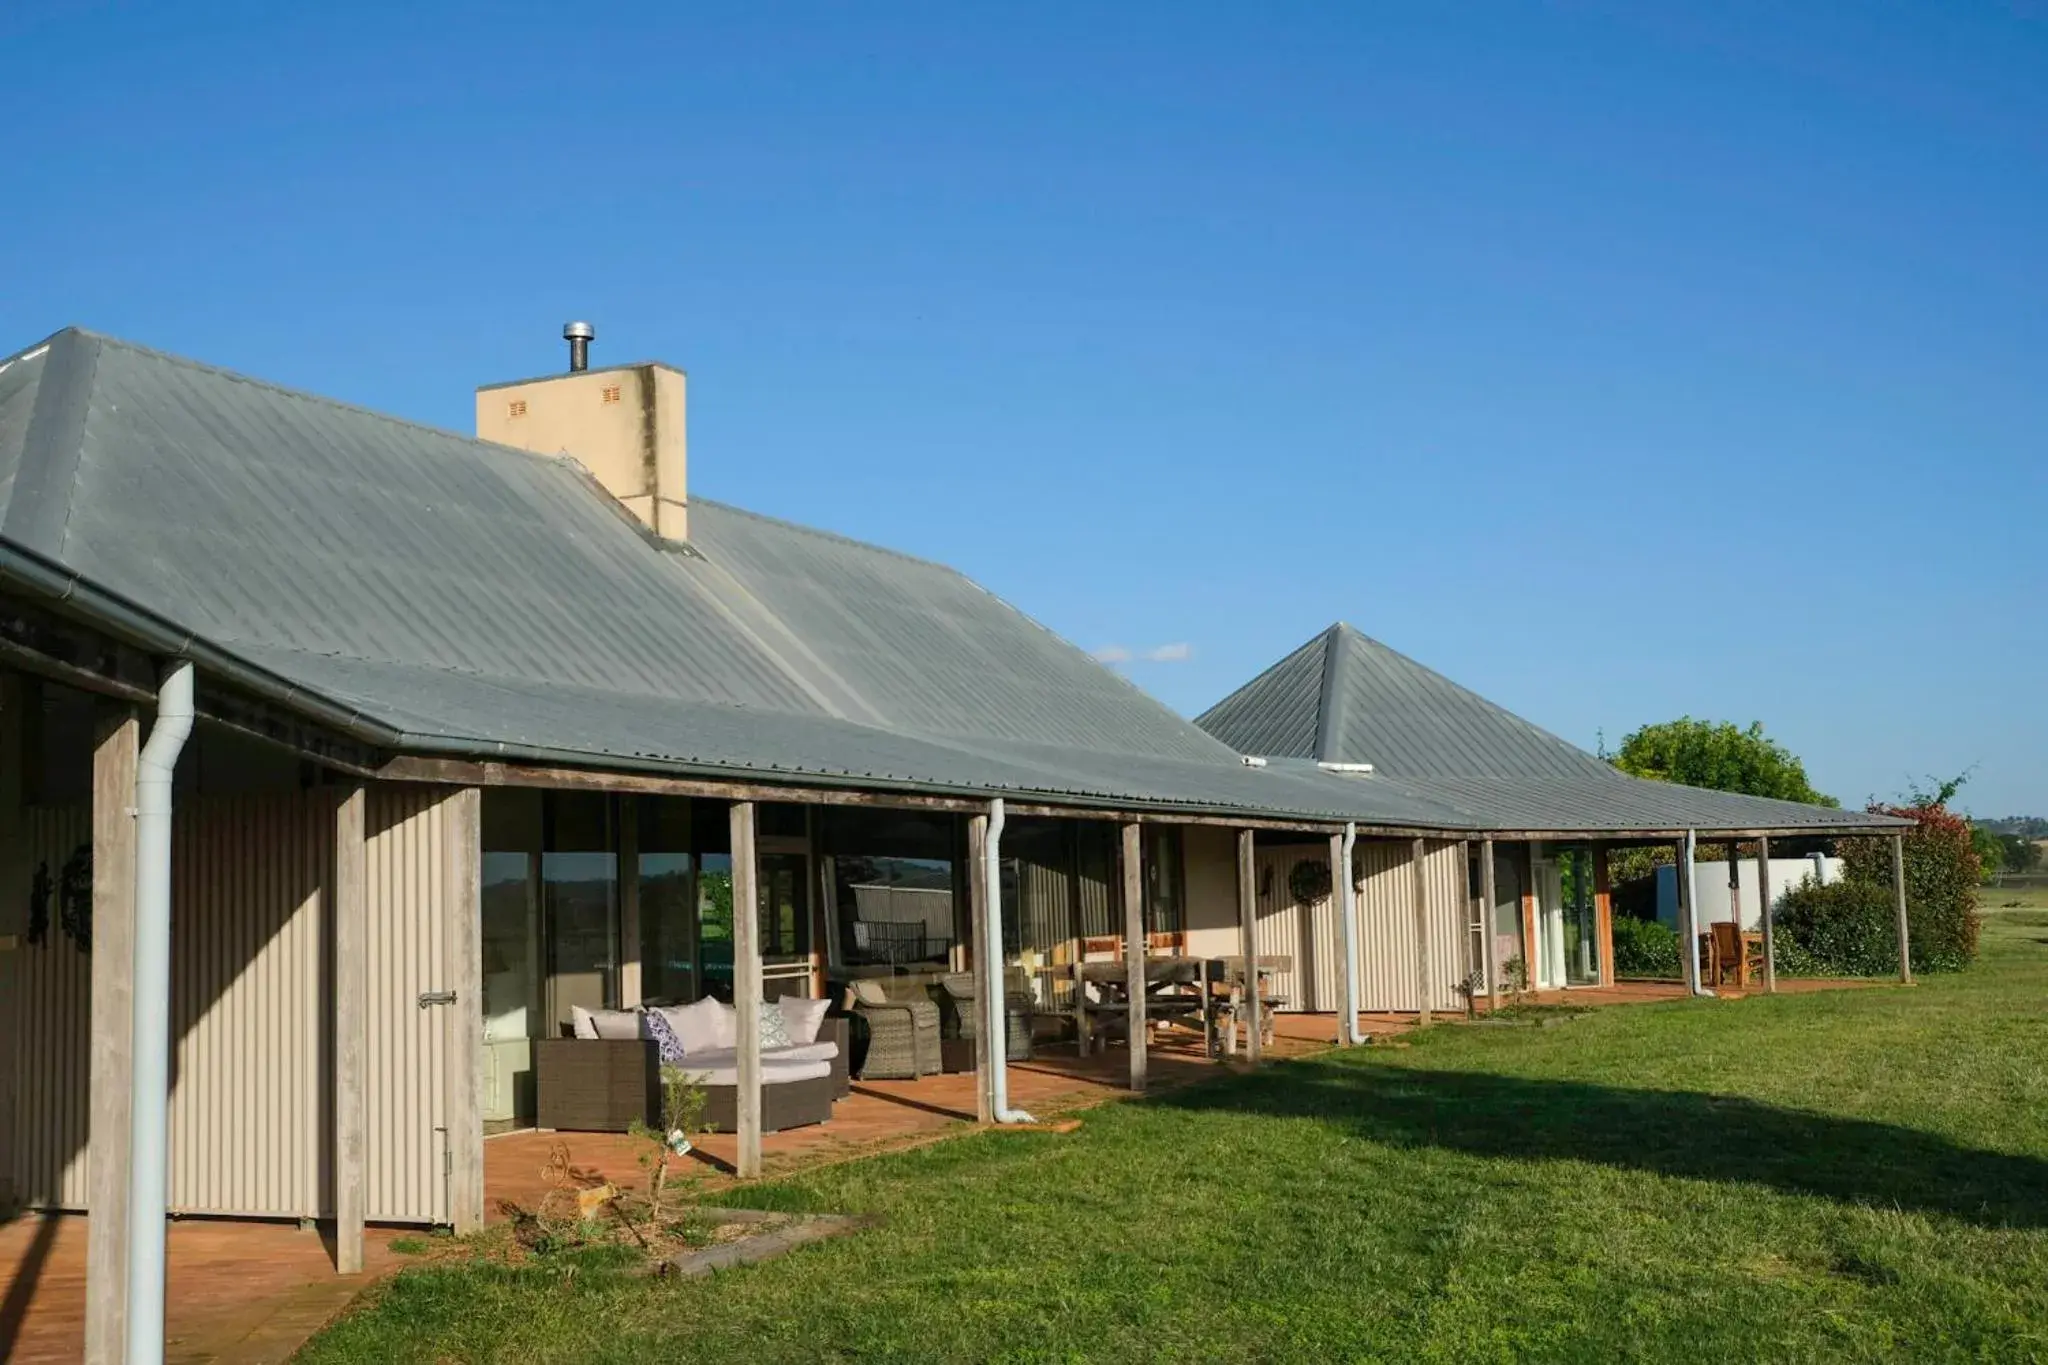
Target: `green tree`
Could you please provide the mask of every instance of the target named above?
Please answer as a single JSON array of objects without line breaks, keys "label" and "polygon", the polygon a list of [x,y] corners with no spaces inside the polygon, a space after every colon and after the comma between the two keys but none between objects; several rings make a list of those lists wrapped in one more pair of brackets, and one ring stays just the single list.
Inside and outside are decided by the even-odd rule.
[{"label": "green tree", "polygon": [[1980,881],[1988,886],[2006,867],[2006,845],[2000,837],[1982,825],[1972,823],[1970,830],[1971,845],[1980,862]]},{"label": "green tree", "polygon": [[1812,788],[1800,759],[1766,736],[1760,721],[1742,729],[1731,723],[1696,720],[1688,716],[1675,721],[1643,726],[1626,737],[1610,761],[1622,771],[1637,777],[1817,805],[1838,806],[1840,802]]},{"label": "green tree", "polygon": [[2005,869],[2016,874],[2025,874],[2034,871],[2040,860],[2040,847],[2034,840],[2022,834],[2008,833],[1999,835]]}]

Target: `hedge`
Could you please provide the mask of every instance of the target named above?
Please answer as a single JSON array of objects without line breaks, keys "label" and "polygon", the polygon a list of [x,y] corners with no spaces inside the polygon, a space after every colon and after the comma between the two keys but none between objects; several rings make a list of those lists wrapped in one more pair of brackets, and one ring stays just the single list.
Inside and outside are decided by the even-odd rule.
[{"label": "hedge", "polygon": [[[1962,969],[1977,957],[1979,921],[1977,915],[1981,862],[1973,846],[1969,823],[1938,803],[1909,806],[1872,805],[1872,812],[1915,819],[1916,827],[1904,834],[1903,848],[1912,960],[1915,971],[1950,971]],[[1890,839],[1844,839],[1837,848],[1844,863],[1845,880],[1881,887],[1886,895],[1885,923],[1895,925]],[[1891,951],[1891,971],[1897,968],[1895,945]]]},{"label": "hedge", "polygon": [[1676,932],[1660,922],[1618,915],[1612,921],[1615,970],[1617,976],[1670,978],[1680,975],[1681,965]]}]

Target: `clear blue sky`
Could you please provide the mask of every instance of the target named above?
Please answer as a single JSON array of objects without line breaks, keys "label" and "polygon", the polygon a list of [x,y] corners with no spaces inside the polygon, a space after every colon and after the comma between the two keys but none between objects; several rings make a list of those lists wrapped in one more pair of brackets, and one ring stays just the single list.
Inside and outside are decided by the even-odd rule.
[{"label": "clear blue sky", "polygon": [[1391,5],[465,6],[78,5],[21,0],[0,10],[0,80],[9,108],[0,250],[0,350],[73,322],[427,422],[467,429],[473,384],[557,368],[564,319],[595,320],[599,361],[663,358],[690,371],[692,491],[952,562],[1078,644],[1188,655],[1125,665],[1144,687],[1193,713],[1339,617],[1584,745],[1678,713],[1764,723],[1848,803],[1980,763],[1963,803],[1981,814],[2048,811],[2043,509],[2048,497],[2048,15],[2036,4]]}]

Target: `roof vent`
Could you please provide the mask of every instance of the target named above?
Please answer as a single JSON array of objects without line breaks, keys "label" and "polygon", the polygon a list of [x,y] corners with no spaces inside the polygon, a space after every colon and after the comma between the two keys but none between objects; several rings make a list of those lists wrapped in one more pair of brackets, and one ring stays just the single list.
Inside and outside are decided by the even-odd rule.
[{"label": "roof vent", "polygon": [[1319,761],[1317,766],[1326,772],[1349,774],[1372,774],[1375,770],[1373,763]]},{"label": "roof vent", "polygon": [[1250,768],[1263,768],[1267,766],[1268,762],[1267,758],[1254,755],[1242,755],[1241,760],[1244,766]]},{"label": "roof vent", "polygon": [[583,321],[572,321],[564,325],[562,336],[569,342],[570,350],[569,371],[573,373],[587,371],[589,343],[596,338],[593,324]]}]

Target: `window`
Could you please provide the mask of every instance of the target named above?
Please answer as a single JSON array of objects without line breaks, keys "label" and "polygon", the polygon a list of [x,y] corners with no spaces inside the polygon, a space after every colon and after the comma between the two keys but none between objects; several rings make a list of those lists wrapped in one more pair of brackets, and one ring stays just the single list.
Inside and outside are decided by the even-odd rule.
[{"label": "window", "polygon": [[841,959],[846,966],[944,963],[955,940],[955,904],[952,862],[947,859],[842,854],[832,860],[834,887],[839,910]]},{"label": "window", "polygon": [[1172,826],[1147,825],[1143,828],[1142,839],[1145,894],[1145,926],[1148,934],[1179,934],[1185,931],[1184,871],[1181,828]]},{"label": "window", "polygon": [[572,1005],[599,1011],[617,1002],[618,874],[612,799],[607,794],[586,792],[549,792],[543,807],[544,839],[541,864],[544,925],[547,931],[551,1003],[550,1013],[557,1024],[569,1022]]},{"label": "window", "polygon": [[826,857],[824,878],[828,955],[835,966],[885,968],[946,963],[964,928],[964,897],[959,881],[961,823],[954,818],[907,811],[870,811],[839,808],[819,812],[819,840]]},{"label": "window", "polygon": [[682,798],[645,796],[637,802],[639,826],[638,856],[642,999],[650,1002],[691,1001],[698,997],[696,897],[691,843],[690,803]]}]

